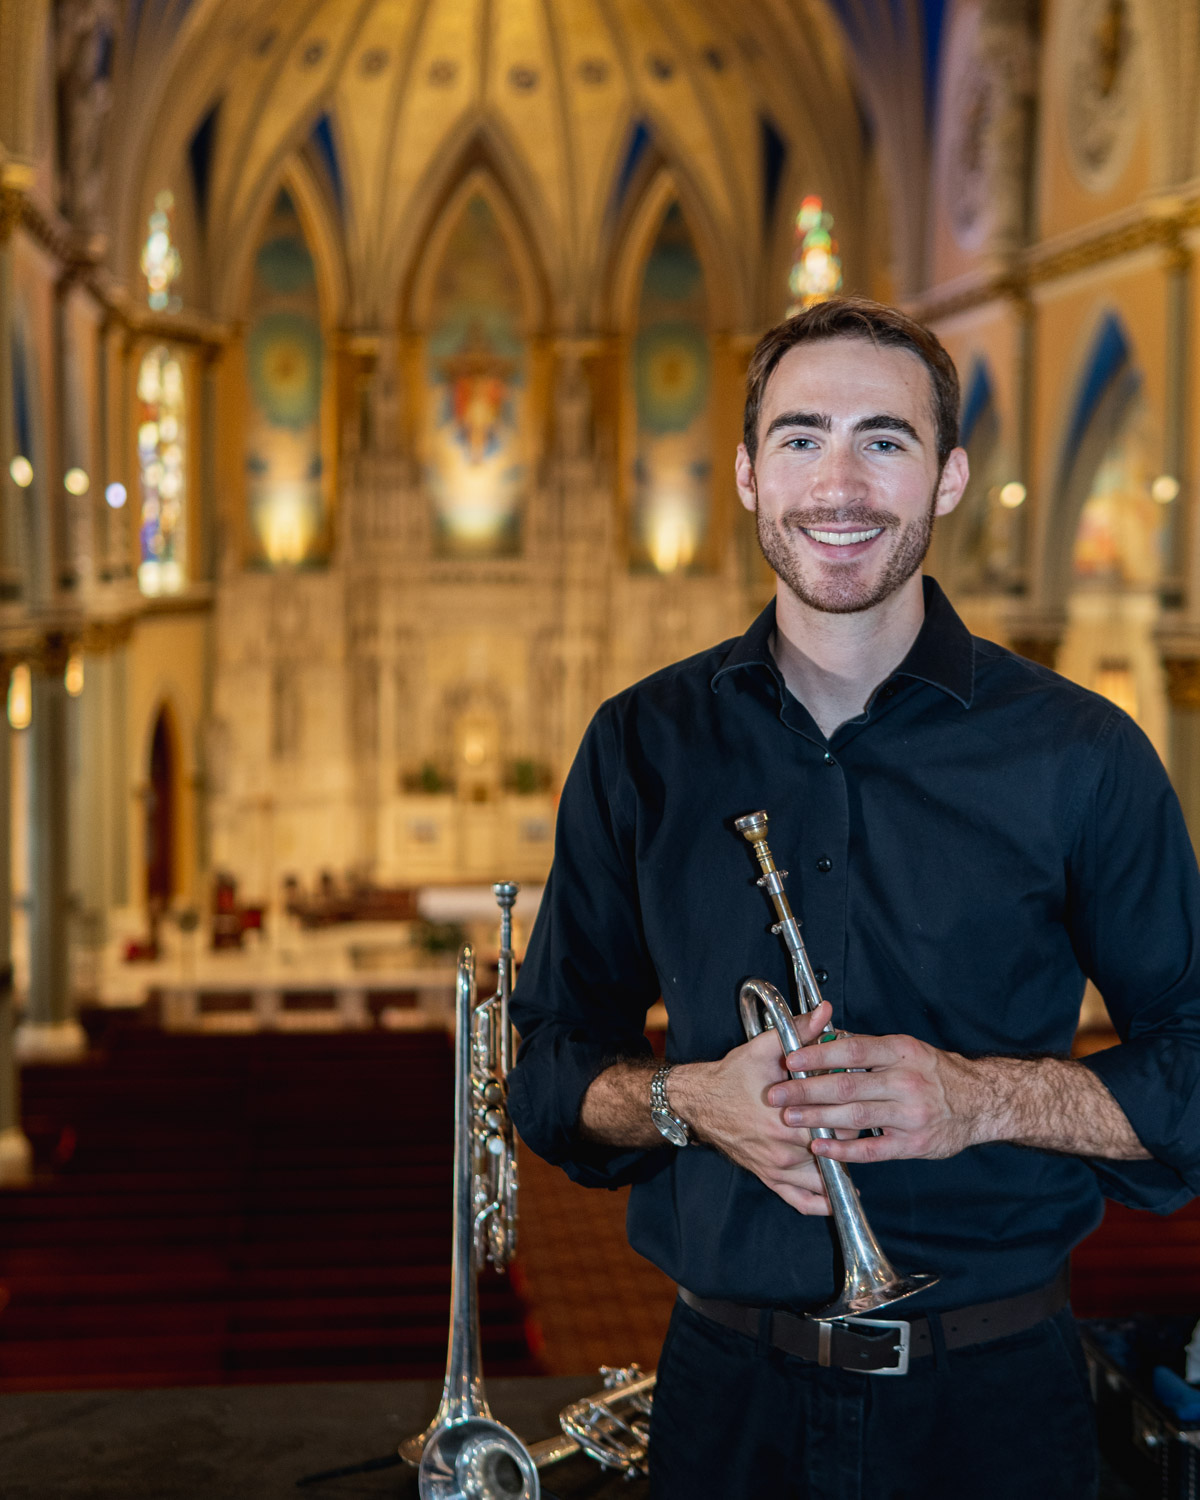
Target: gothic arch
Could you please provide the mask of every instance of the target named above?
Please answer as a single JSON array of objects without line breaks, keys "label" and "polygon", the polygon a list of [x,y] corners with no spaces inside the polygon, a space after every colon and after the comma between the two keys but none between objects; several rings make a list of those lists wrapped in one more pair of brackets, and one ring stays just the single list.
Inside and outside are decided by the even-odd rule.
[{"label": "gothic arch", "polygon": [[243,316],[249,294],[251,271],[263,230],[280,189],[287,190],[297,210],[306,243],[315,263],[322,326],[327,336],[342,323],[348,299],[342,234],[325,196],[305,159],[297,152],[286,161],[280,171],[261,192],[252,218],[224,267],[215,298],[215,314],[221,321],[236,322]]},{"label": "gothic arch", "polygon": [[[159,683],[150,699],[151,706],[142,725],[136,761],[138,826],[135,830],[135,889],[138,900],[149,900],[166,877],[165,901],[188,894],[192,883],[191,858],[195,845],[195,811],[192,794],[196,778],[193,726],[185,723],[179,707],[179,698],[167,683]],[[160,861],[166,856],[167,868],[153,869],[156,852]],[[164,769],[166,776],[166,807],[162,802]]]},{"label": "gothic arch", "polygon": [[697,193],[687,176],[662,163],[655,170],[626,216],[615,250],[605,292],[601,324],[620,331],[633,331],[636,323],[644,269],[664,219],[672,204],[677,202],[695,244],[705,277],[709,332],[741,326],[743,308],[727,277],[720,274],[732,264]]},{"label": "gothic arch", "polygon": [[1086,352],[1077,365],[1078,375],[1070,387],[1070,400],[1060,413],[1060,430],[1063,436],[1054,459],[1054,470],[1047,490],[1050,497],[1044,528],[1041,591],[1045,605],[1055,612],[1063,610],[1071,585],[1073,545],[1080,517],[1095,473],[1111,440],[1143,386],[1133,341],[1120,314],[1110,308],[1097,310],[1084,343]]},{"label": "gothic arch", "polygon": [[992,521],[999,464],[1004,455],[1004,433],[995,380],[987,355],[975,354],[963,387],[958,443],[968,452],[971,479],[956,511],[936,521],[929,558],[929,569],[952,595],[957,591],[978,592],[997,580],[990,577],[989,528]]},{"label": "gothic arch", "polygon": [[471,194],[481,192],[497,219],[521,279],[522,299],[529,311],[528,333],[547,331],[554,317],[554,302],[565,286],[565,271],[539,226],[549,221],[519,153],[496,120],[469,119],[460,122],[443,143],[426,178],[413,194],[413,211],[402,219],[392,241],[384,250],[380,280],[382,309],[399,308],[402,328],[421,327],[421,309],[427,311],[429,291],[446,242]]},{"label": "gothic arch", "polygon": [[526,336],[542,332],[548,320],[545,282],[521,218],[499,179],[482,163],[467,170],[443,202],[422,243],[420,254],[412,269],[402,304],[401,321],[406,330],[423,331],[428,330],[436,279],[443,263],[448,243],[469,203],[477,196],[483,199],[498,224],[518,279]]}]

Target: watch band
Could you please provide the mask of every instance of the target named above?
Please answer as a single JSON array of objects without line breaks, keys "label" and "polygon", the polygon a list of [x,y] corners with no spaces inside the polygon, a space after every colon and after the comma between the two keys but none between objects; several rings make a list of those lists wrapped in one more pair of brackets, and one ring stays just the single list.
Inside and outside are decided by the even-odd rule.
[{"label": "watch band", "polygon": [[692,1139],[687,1123],[672,1110],[666,1092],[666,1081],[674,1065],[665,1062],[653,1075],[650,1088],[651,1108],[651,1117],[657,1129],[670,1144],[680,1147],[688,1145]]}]

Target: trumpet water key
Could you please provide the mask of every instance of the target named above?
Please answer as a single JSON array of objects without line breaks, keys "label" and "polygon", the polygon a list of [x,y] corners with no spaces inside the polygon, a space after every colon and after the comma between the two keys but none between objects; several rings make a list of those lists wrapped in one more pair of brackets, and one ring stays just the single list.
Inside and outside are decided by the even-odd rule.
[{"label": "trumpet water key", "polygon": [[[842,1163],[819,1155],[815,1158],[831,1207],[831,1216],[841,1252],[844,1279],[841,1292],[834,1301],[809,1315],[822,1322],[872,1313],[937,1283],[939,1277],[929,1274],[900,1275],[894,1270],[870,1227],[853,1181]],[[821,994],[783,885],[786,872],[778,870],[767,844],[767,814],[759,810],[736,820],[735,827],[752,846],[763,874],[757,883],[767,891],[779,921],[772,930],[783,936],[795,974],[800,1013],[811,1013],[821,1002]],[[785,1056],[801,1046],[787,1002],[777,989],[764,979],[750,979],[742,984],[738,1001],[746,1037],[755,1037],[768,1027],[775,1029]],[[835,1139],[833,1130],[815,1127],[810,1134],[821,1139]],[[789,1069],[789,1076],[801,1079],[812,1075]],[[826,1032],[820,1040],[831,1040],[840,1033]]]}]

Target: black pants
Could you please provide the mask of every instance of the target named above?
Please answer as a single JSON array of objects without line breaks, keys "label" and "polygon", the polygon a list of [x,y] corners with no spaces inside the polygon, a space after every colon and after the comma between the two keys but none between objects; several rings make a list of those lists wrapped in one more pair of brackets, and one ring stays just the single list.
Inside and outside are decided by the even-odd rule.
[{"label": "black pants", "polygon": [[1027,1331],[963,1350],[915,1359],[903,1378],[821,1368],[724,1328],[677,1301],[658,1368],[650,1447],[652,1500],[859,1500],[1095,1500],[1097,1480],[1095,1425],[1084,1358],[1069,1309]]}]

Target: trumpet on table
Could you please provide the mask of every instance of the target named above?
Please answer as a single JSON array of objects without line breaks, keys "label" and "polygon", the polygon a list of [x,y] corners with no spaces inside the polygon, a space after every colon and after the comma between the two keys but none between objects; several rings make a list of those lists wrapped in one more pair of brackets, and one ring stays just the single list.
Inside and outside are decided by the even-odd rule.
[{"label": "trumpet on table", "polygon": [[645,1464],[649,1393],[655,1379],[636,1368],[604,1372],[606,1390],[563,1410],[563,1435],[528,1447],[492,1415],[484,1392],[477,1294],[477,1272],[485,1261],[501,1271],[509,1265],[516,1248],[518,1182],[514,1133],[507,1106],[506,1080],[513,1056],[509,1004],[513,980],[512,909],[520,887],[505,881],[492,887],[502,914],[497,991],[485,1001],[477,998],[474,952],[467,944],[459,952],[456,980],[454,1207],[448,1359],[441,1400],[429,1427],[400,1444],[400,1457],[418,1466],[420,1500],[540,1500],[539,1468],[583,1450],[605,1466],[640,1473]]},{"label": "trumpet on table", "polygon": [[[843,1290],[835,1300],[809,1316],[821,1321],[860,1316],[883,1308],[937,1283],[939,1276],[928,1274],[899,1275],[893,1268],[870,1228],[853,1182],[842,1162],[818,1155],[816,1161],[831,1205],[831,1215],[840,1247],[844,1272]],[[757,883],[768,893],[778,920],[772,930],[783,937],[793,966],[800,1013],[810,1013],[822,1002],[821,994],[783,884],[787,872],[777,868],[767,842],[767,814],[760,810],[737,819],[734,826],[751,845],[763,873]],[[785,1056],[800,1046],[790,1010],[779,990],[765,980],[751,979],[741,985],[739,1003],[745,1034],[753,1038],[769,1026],[776,1031]],[[810,1132],[816,1138],[833,1139],[834,1131],[816,1127]],[[808,1073],[789,1070],[791,1078],[804,1079]],[[828,1032],[820,1040],[830,1040],[841,1033]]]}]

